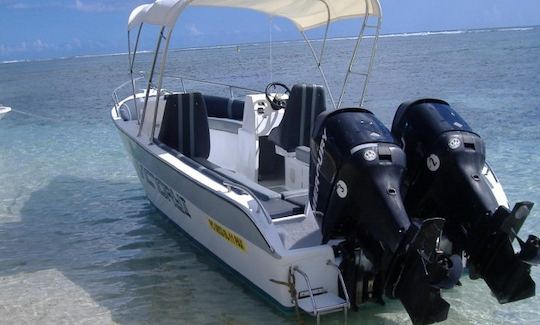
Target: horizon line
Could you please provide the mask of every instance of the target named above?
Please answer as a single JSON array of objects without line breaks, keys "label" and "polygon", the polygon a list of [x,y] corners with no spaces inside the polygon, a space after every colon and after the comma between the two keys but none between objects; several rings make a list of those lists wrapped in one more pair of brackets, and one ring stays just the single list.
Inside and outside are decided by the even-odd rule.
[{"label": "horizon line", "polygon": [[[487,27],[485,28],[461,29],[426,31],[405,32],[395,33],[380,34],[378,38],[408,37],[440,35],[449,35],[462,34],[472,32],[494,32],[498,31],[502,32],[511,31],[529,31],[540,27],[540,25],[528,25],[526,26]],[[86,58],[92,58],[114,56],[128,55],[128,52],[118,52],[116,53],[87,54],[36,59],[19,59],[0,61],[0,64],[13,64],[18,63],[41,62],[59,60]],[[268,42],[246,42],[244,43],[218,44],[214,45],[196,46],[189,47],[173,48],[168,51],[175,52],[201,50],[215,49],[232,48],[242,46],[256,46],[270,43]],[[272,44],[280,44],[305,42],[305,40],[297,38],[287,40],[275,41]],[[328,38],[327,41],[334,41],[356,39],[358,36],[341,36],[337,37]],[[155,51],[149,50],[143,50],[136,53],[143,54],[153,53]],[[312,39],[309,41],[323,41],[322,37],[317,39]],[[374,35],[366,35],[366,37],[374,37]]]}]

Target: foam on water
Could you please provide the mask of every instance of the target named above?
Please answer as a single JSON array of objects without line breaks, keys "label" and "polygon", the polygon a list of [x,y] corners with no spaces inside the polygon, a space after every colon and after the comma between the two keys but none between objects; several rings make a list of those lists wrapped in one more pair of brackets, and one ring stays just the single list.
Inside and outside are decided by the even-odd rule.
[{"label": "foam on water", "polygon": [[[53,323],[225,323],[256,324],[296,323],[295,316],[281,314],[221,268],[219,264],[197,248],[149,204],[109,117],[112,90],[127,79],[125,55],[77,58],[0,65],[0,99],[15,110],[0,122],[0,315],[0,323],[48,322]],[[400,102],[419,97],[439,97],[448,101],[486,141],[489,161],[502,182],[511,201],[530,200],[540,204],[540,157],[536,148],[540,142],[540,65],[540,30],[534,28],[483,33],[431,34],[420,37],[390,37],[382,39],[366,105],[388,126]],[[269,66],[268,45],[240,45],[241,52],[234,47],[172,52],[169,74],[191,76],[207,80],[226,81],[246,87],[264,89],[270,75],[261,69]],[[444,297],[452,304],[447,324],[532,323],[540,321],[538,297],[507,305],[498,305],[483,282],[463,279],[463,287],[444,292]],[[289,84],[300,81],[321,82],[314,65],[306,67],[297,62],[313,62],[308,49],[302,42],[276,44],[273,54],[274,79]],[[408,323],[409,318],[399,302],[389,300],[386,306],[366,305],[350,316],[350,323],[385,324]],[[329,77],[331,88],[338,88],[354,40],[343,39],[327,43],[328,63],[339,62],[326,69],[338,73]],[[536,207],[521,231],[540,233],[540,212]],[[342,315],[330,315],[323,318],[324,323],[342,323]],[[531,273],[536,282],[540,281],[538,268]],[[353,103],[356,98],[347,93],[346,102]],[[149,62],[149,54],[139,58]]]}]

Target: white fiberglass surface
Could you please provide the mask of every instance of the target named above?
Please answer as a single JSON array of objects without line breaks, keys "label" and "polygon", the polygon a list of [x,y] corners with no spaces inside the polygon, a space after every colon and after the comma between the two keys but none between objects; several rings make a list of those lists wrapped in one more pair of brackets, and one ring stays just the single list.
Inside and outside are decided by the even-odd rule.
[{"label": "white fiberglass surface", "polygon": [[210,130],[210,137],[211,151],[208,160],[221,167],[231,170],[237,170],[237,160],[243,158],[238,156],[241,151],[242,153],[242,148],[239,148],[238,138],[238,134],[234,134],[229,132],[216,130]]}]

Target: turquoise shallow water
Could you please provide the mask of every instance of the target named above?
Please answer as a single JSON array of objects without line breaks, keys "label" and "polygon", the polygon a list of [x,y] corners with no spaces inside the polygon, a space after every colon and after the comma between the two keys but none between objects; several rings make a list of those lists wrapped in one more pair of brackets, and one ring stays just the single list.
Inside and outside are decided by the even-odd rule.
[{"label": "turquoise shallow water", "polygon": [[[281,314],[225,271],[209,256],[197,248],[148,203],[109,117],[112,89],[127,79],[126,56],[114,56],[0,64],[0,101],[16,110],[0,122],[0,316],[0,323],[198,323],[209,324],[296,323],[294,315]],[[400,102],[419,97],[437,97],[447,100],[486,141],[488,159],[501,181],[511,202],[530,200],[540,204],[540,156],[537,148],[540,142],[540,27],[521,30],[507,30],[382,38],[365,106],[388,125]],[[263,88],[271,76],[262,67],[269,67],[268,48],[262,45],[245,45],[240,47],[172,52],[169,72],[212,80],[225,81],[253,88]],[[443,293],[452,306],[447,324],[477,323],[536,323],[540,322],[539,297],[507,305],[498,305],[482,281],[464,280],[463,287]],[[285,43],[274,46],[272,78],[290,84],[296,81],[321,82],[312,66],[306,67],[298,63],[312,60],[303,43]],[[368,304],[349,317],[350,323],[397,324],[410,322],[400,303],[389,301],[385,308]],[[349,39],[329,42],[328,57],[343,63],[353,44]],[[521,231],[540,233],[540,214],[536,207]],[[324,323],[341,323],[341,315],[323,317]],[[540,282],[540,270],[533,269],[533,279]],[[335,88],[342,75],[329,78]]]}]

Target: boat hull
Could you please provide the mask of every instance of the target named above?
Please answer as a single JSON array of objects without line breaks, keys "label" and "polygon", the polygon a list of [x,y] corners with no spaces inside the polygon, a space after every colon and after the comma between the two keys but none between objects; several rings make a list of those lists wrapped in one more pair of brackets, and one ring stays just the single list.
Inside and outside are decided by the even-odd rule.
[{"label": "boat hull", "polygon": [[[218,193],[200,184],[163,160],[157,152],[160,148],[155,145],[145,145],[140,142],[141,137],[135,137],[117,124],[120,136],[136,170],[148,198],[159,210],[176,224],[199,246],[203,247],[235,273],[254,287],[283,309],[294,308],[294,301],[287,285],[290,270],[295,267],[310,271],[310,281],[318,287],[323,287],[330,292],[337,294],[337,270],[326,262],[335,260],[331,247],[326,245],[289,250],[284,254],[278,254],[265,242],[261,232],[242,208],[235,203],[228,200]],[[296,280],[296,291],[307,290],[307,285],[301,277]]]},{"label": "boat hull", "polygon": [[10,107],[0,106],[0,119],[2,119],[7,116],[7,115],[11,110],[11,108]]}]

